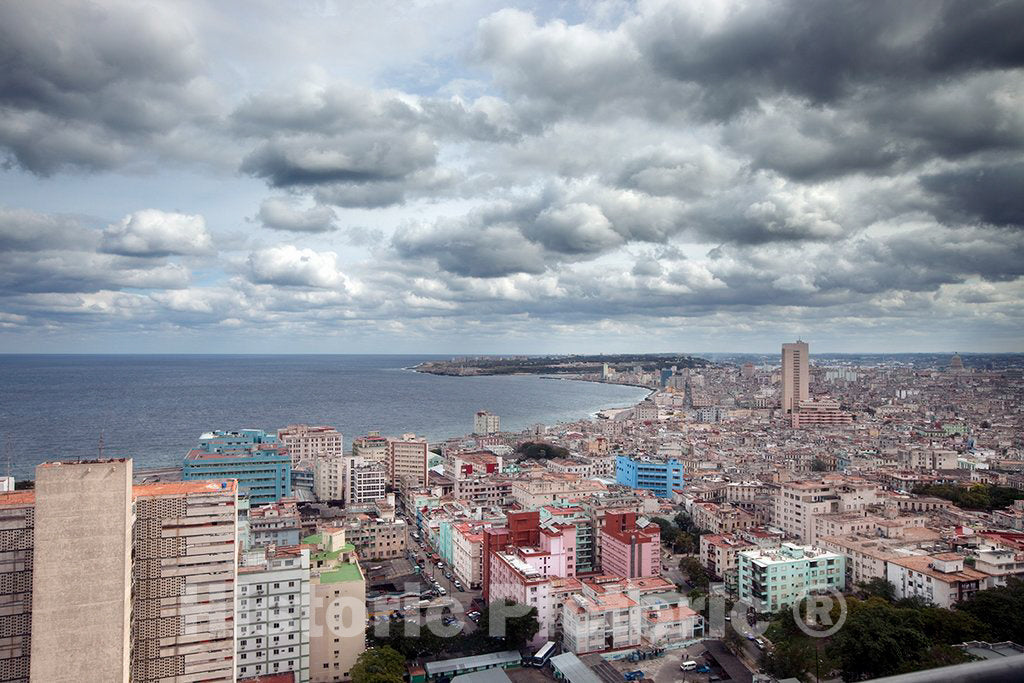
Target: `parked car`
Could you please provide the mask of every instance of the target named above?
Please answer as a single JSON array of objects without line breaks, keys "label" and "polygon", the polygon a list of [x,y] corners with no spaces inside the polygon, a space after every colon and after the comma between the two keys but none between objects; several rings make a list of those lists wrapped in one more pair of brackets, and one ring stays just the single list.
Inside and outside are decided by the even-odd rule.
[{"label": "parked car", "polygon": [[762,639],[761,638],[757,638],[754,642],[755,642],[755,644],[759,650],[764,650],[766,646],[766,642]]},{"label": "parked car", "polygon": [[461,591],[464,590],[464,585],[460,583],[462,582],[456,580],[453,584],[456,589]]}]

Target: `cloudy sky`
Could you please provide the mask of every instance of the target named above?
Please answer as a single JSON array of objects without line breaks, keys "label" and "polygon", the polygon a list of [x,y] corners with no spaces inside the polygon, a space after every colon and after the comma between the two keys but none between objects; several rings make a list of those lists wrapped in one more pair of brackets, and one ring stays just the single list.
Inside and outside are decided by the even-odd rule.
[{"label": "cloudy sky", "polygon": [[817,351],[1024,351],[1024,1],[785,2],[445,2],[431,0],[306,2],[33,2],[0,3],[0,352],[429,352],[770,351],[800,335]]}]

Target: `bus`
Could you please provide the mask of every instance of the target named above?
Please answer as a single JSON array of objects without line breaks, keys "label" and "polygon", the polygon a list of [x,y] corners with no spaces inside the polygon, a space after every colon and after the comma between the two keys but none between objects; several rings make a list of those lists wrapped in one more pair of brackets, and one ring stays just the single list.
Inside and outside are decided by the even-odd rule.
[{"label": "bus", "polygon": [[547,641],[530,660],[530,665],[540,668],[540,667],[544,667],[549,660],[555,653],[555,641]]}]

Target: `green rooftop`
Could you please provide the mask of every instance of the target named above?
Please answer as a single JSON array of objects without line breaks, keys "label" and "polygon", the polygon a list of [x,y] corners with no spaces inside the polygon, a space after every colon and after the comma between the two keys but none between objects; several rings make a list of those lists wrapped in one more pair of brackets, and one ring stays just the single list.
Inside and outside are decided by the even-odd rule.
[{"label": "green rooftop", "polygon": [[312,544],[317,545],[322,543],[322,534],[313,534],[302,539],[302,544]]},{"label": "green rooftop", "polygon": [[357,564],[342,563],[336,568],[328,572],[321,573],[319,579],[321,584],[327,584],[343,582],[360,581],[363,579],[362,574]]}]

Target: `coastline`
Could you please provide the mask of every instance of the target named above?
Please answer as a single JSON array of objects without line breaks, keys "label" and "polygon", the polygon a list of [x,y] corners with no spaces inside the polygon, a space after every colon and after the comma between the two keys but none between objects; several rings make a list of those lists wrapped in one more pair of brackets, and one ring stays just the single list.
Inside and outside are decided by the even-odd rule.
[{"label": "coastline", "polygon": [[[421,369],[422,363],[415,366],[405,367],[400,369],[427,375],[442,377],[464,378],[485,377],[536,377],[540,379],[582,382],[612,386],[627,386],[646,390],[647,394],[639,400],[628,405],[604,407],[589,413],[587,417],[579,419],[596,420],[604,420],[613,419],[622,412],[630,410],[653,397],[660,390],[641,384],[613,382],[587,378],[579,376],[550,374],[523,372],[497,373],[479,373],[466,375],[432,372]],[[549,426],[556,426],[560,424],[569,424],[569,422],[559,421]]]}]

